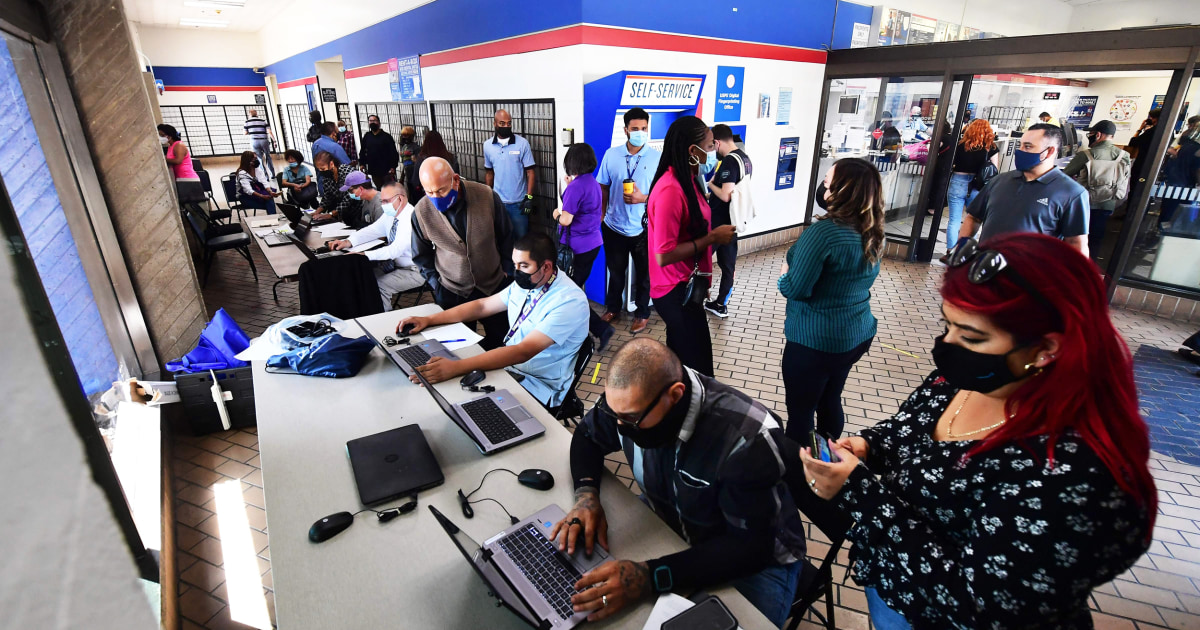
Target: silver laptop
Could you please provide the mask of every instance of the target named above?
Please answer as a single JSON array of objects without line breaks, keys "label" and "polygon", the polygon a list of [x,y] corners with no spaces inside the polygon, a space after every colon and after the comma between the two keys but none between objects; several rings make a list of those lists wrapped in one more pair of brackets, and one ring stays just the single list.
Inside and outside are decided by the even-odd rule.
[{"label": "silver laptop", "polygon": [[531,414],[506,390],[499,390],[460,404],[450,404],[436,388],[425,379],[421,373],[413,370],[418,379],[445,414],[471,438],[483,454],[487,455],[541,436],[545,431],[544,426]]},{"label": "silver laptop", "polygon": [[400,369],[405,375],[412,376],[415,372],[414,367],[425,364],[431,358],[435,356],[450,360],[458,360],[457,356],[447,349],[437,340],[429,339],[407,345],[396,345],[389,347],[378,339],[359,322],[355,320],[366,335],[373,340]]},{"label": "silver laptop", "polygon": [[584,573],[609,560],[609,554],[597,544],[591,558],[587,557],[581,544],[577,546],[576,554],[570,556],[559,550],[549,537],[554,524],[566,516],[558,505],[551,505],[489,539],[481,546],[431,505],[429,508],[463,555],[486,584],[490,592],[505,606],[534,628],[563,630],[575,627],[584,621],[589,613],[574,613],[570,599],[576,592],[574,586]]}]

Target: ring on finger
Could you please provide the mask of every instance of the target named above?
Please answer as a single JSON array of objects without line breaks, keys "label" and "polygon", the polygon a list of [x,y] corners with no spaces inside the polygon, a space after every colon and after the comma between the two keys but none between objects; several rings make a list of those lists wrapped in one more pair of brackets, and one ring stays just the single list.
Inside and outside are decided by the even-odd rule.
[{"label": "ring on finger", "polygon": [[569,521],[568,526],[569,527],[573,525],[578,525],[582,526],[582,522],[578,517],[574,517],[576,518],[573,518]]},{"label": "ring on finger", "polygon": [[607,596],[606,594],[602,594],[601,601],[602,599],[602,607],[606,607],[607,605]]},{"label": "ring on finger", "polygon": [[810,479],[809,482],[810,488],[816,489],[816,483],[817,483],[815,479]]}]

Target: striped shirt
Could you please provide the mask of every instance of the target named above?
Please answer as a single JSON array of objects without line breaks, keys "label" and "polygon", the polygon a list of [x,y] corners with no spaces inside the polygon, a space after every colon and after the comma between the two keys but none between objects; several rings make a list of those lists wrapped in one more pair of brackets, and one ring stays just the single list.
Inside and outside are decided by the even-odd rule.
[{"label": "striped shirt", "polygon": [[267,122],[263,118],[254,117],[246,120],[244,124],[244,128],[249,134],[253,140],[267,140],[269,127]]},{"label": "striped shirt", "polygon": [[786,255],[788,271],[777,280],[779,292],[787,299],[785,333],[787,340],[819,351],[833,353],[847,352],[874,336],[877,328],[877,322],[870,309],[870,290],[880,270],[880,264],[869,265],[865,260],[862,235],[852,228],[830,219],[819,221],[805,230]]}]

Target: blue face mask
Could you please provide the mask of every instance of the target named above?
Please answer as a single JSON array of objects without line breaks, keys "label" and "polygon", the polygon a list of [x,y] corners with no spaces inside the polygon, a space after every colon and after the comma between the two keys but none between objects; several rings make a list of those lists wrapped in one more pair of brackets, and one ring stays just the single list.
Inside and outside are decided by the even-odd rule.
[{"label": "blue face mask", "polygon": [[1018,149],[1014,151],[1014,167],[1021,172],[1027,172],[1037,167],[1042,161],[1041,152],[1027,152]]},{"label": "blue face mask", "polygon": [[452,189],[443,197],[435,197],[429,196],[429,198],[434,207],[441,212],[445,212],[454,204],[457,199],[458,194],[457,190]]},{"label": "blue face mask", "polygon": [[390,217],[394,217],[398,212],[396,208],[391,204],[389,204],[382,207],[383,212],[385,216]]},{"label": "blue face mask", "polygon": [[629,137],[629,143],[636,147],[640,147],[644,146],[648,139],[648,132],[640,130],[636,131],[630,132]]},{"label": "blue face mask", "polygon": [[717,164],[717,157],[715,151],[707,152],[707,161],[699,166],[699,174],[703,176],[706,175],[714,170]]},{"label": "blue face mask", "polygon": [[349,197],[354,200],[356,201],[360,201],[363,199],[357,195],[353,193],[349,193]]}]

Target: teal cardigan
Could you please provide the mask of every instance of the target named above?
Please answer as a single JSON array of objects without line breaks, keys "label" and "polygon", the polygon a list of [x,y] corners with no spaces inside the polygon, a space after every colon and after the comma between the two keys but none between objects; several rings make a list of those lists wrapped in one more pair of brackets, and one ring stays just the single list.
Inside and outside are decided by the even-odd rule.
[{"label": "teal cardigan", "polygon": [[819,221],[805,229],[787,253],[788,271],[777,280],[777,288],[787,300],[785,328],[786,340],[823,352],[840,353],[849,351],[876,335],[877,321],[870,309],[870,290],[880,270],[880,264],[869,264],[864,257],[862,236],[852,228],[829,219]]}]

